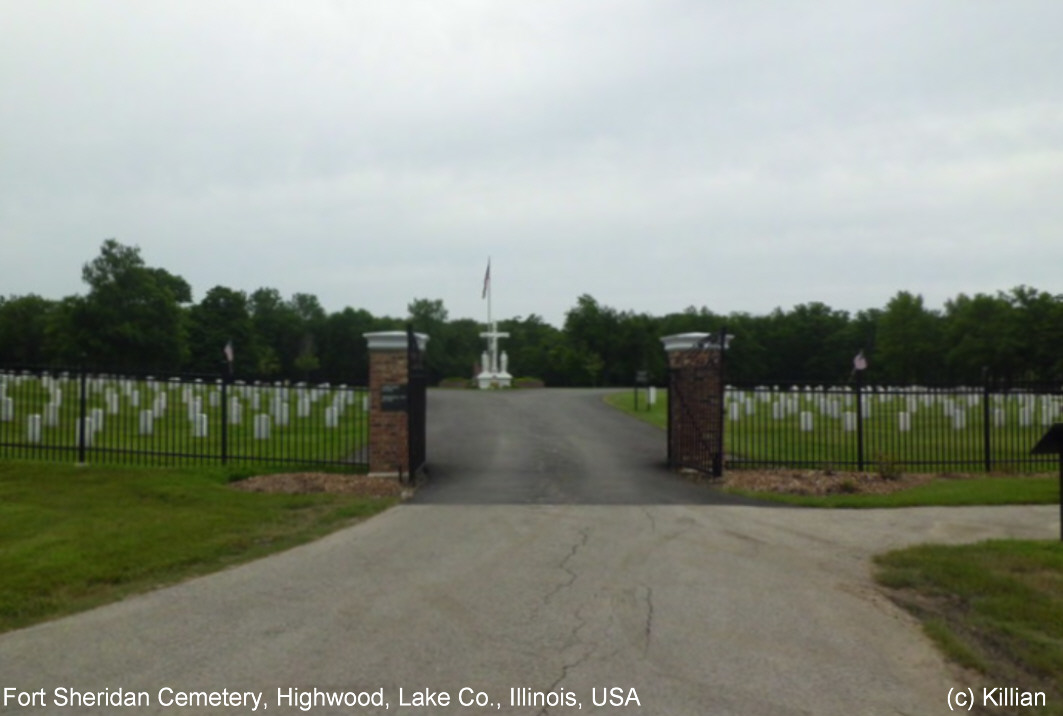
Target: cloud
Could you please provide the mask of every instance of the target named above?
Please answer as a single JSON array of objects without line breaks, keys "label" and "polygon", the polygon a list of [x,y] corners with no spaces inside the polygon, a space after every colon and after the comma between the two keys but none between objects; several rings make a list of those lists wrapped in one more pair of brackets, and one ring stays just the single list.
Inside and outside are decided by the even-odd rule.
[{"label": "cloud", "polygon": [[8,261],[0,270],[5,290],[59,296],[78,291],[79,268],[108,236],[143,247],[146,260],[185,276],[201,295],[214,284],[317,293],[333,311],[349,304],[379,313],[400,313],[415,295],[445,299],[452,316],[478,315],[482,264],[491,253],[498,267],[499,310],[558,321],[582,292],[622,308],[659,313],[705,304],[715,309],[759,311],[814,299],[850,309],[881,305],[900,288],[932,295],[1002,289],[1022,282],[1063,293],[1048,266],[1061,262],[1063,101],[1056,75],[1063,53],[1054,33],[1063,22],[1063,7],[1045,1],[1014,6],[991,3],[709,3],[692,1],[376,3],[309,2],[137,3],[95,0],[71,4],[7,3],[0,38],[0,117],[6,136],[0,168],[0,235]]}]

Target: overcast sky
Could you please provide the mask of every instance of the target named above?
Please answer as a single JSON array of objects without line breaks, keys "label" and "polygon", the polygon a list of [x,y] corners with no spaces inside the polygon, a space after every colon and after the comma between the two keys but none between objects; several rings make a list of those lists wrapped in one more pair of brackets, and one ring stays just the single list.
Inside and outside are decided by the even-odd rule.
[{"label": "overcast sky", "polygon": [[452,317],[484,317],[481,287],[490,254],[495,318],[538,314],[556,326],[584,292],[617,309],[661,315],[693,306],[758,314],[817,300],[850,311],[883,306],[899,289],[920,293],[933,308],[961,292],[995,292],[1023,284],[1063,294],[1063,3],[1056,0],[855,1],[565,0],[382,0],[375,2],[0,0],[0,295],[63,296],[86,291],[79,272],[107,237],[140,247],[144,260],[189,280],[197,302],[212,286],[314,293],[329,312],[349,306],[401,317],[412,298],[442,298]]}]

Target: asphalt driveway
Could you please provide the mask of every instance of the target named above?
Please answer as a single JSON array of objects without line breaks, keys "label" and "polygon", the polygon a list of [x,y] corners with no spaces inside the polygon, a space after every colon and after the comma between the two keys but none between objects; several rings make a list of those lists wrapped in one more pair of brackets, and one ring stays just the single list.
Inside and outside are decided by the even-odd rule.
[{"label": "asphalt driveway", "polygon": [[698,485],[666,470],[667,445],[664,431],[626,415],[602,402],[609,389],[549,389],[513,391],[429,391],[429,482],[414,499],[419,504],[753,504],[746,500]]},{"label": "asphalt driveway", "polygon": [[[489,395],[431,398],[431,485],[417,500],[301,548],[75,616],[0,636],[0,692],[13,695],[2,712],[34,714],[239,714],[266,711],[272,714],[681,714],[759,715],[946,714],[948,689],[982,687],[946,665],[915,623],[874,588],[868,561],[874,553],[918,541],[965,542],[990,537],[1056,537],[1057,507],[946,508],[858,511],[822,511],[711,504],[712,497],[683,501],[683,490],[702,489],[660,473],[661,453],[642,455],[642,468],[602,462],[614,443],[641,455],[642,427],[615,437],[595,436],[594,404],[575,393],[563,416],[545,420],[533,407],[547,395],[529,397]],[[144,694],[148,703],[138,707],[56,705],[74,691],[104,699]],[[327,693],[352,702],[379,694],[386,706],[326,706]],[[521,456],[554,455],[543,465],[525,463]],[[466,399],[486,401],[473,412],[458,410]],[[495,415],[465,424],[462,415]],[[484,706],[459,704],[460,699],[486,701]],[[252,704],[229,705],[236,694]],[[616,469],[598,476],[594,464]],[[461,497],[485,491],[491,499]]]}]

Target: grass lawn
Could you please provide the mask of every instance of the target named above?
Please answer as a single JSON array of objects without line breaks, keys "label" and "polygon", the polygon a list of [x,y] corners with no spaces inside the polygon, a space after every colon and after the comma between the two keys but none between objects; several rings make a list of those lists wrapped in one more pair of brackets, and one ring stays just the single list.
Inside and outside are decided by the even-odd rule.
[{"label": "grass lawn", "polygon": [[[926,632],[951,659],[982,674],[984,687],[1005,686],[1046,693],[1046,706],[1014,712],[1063,716],[1063,543],[1055,541],[991,541],[972,545],[952,546],[923,545],[876,556],[876,579],[891,590],[895,600],[922,620]],[[975,687],[976,698],[981,699],[981,688]],[[1014,713],[994,708],[993,712]]]},{"label": "grass lawn", "polygon": [[0,615],[0,632],[86,609],[136,593],[249,560],[308,541],[393,505],[395,501],[336,494],[289,495],[240,492],[227,487],[231,475],[219,469],[82,467],[25,461],[0,462]]}]

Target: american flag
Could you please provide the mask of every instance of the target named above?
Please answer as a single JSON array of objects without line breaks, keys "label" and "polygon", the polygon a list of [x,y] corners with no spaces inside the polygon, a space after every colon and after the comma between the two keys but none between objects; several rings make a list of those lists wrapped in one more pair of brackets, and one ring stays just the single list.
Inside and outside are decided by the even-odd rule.
[{"label": "american flag", "polygon": [[486,298],[487,296],[490,280],[490,258],[489,260],[485,274],[482,295],[482,299]]},{"label": "american flag", "polygon": [[868,365],[867,359],[864,355],[862,350],[854,357],[853,361],[854,371],[862,371],[867,369]]},{"label": "american flag", "polygon": [[232,364],[234,360],[234,354],[233,345],[231,340],[229,340],[224,347],[223,352],[225,356],[228,363]]}]

